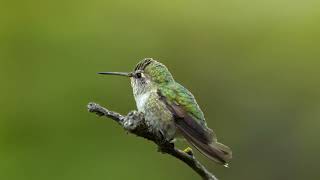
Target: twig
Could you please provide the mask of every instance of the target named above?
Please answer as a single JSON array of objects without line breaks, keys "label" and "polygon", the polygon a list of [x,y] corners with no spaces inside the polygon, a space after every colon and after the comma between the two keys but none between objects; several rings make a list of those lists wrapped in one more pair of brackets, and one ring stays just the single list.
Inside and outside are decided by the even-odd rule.
[{"label": "twig", "polygon": [[193,155],[192,153],[187,153],[178,149],[174,147],[174,144],[168,141],[163,137],[161,133],[155,132],[153,127],[149,124],[145,123],[144,117],[143,113],[135,111],[130,112],[126,117],[118,113],[109,110],[95,103],[89,103],[87,107],[89,112],[93,112],[100,116],[105,116],[112,119],[118,123],[126,130],[140,137],[142,137],[154,142],[154,143],[158,145],[158,149],[160,152],[169,154],[184,162],[190,167],[205,180],[219,180],[215,176],[208,171]]}]

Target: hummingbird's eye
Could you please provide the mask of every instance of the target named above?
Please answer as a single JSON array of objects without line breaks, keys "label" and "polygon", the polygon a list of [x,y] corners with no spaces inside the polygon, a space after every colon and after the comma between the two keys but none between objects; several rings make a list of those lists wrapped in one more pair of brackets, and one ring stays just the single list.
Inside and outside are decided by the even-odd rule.
[{"label": "hummingbird's eye", "polygon": [[136,77],[139,78],[143,77],[142,76],[142,73],[136,73]]}]

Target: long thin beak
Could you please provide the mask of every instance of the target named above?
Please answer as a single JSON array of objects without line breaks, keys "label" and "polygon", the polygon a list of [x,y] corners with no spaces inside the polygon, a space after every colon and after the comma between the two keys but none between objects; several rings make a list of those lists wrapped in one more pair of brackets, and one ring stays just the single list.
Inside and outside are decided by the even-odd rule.
[{"label": "long thin beak", "polygon": [[132,73],[124,72],[98,72],[98,74],[107,75],[116,75],[121,76],[132,77]]}]

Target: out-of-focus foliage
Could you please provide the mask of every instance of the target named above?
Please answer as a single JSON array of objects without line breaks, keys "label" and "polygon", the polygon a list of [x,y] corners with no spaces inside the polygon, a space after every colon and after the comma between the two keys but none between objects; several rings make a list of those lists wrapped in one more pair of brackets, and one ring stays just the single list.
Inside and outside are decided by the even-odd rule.
[{"label": "out-of-focus foliage", "polygon": [[135,105],[128,80],[124,78],[99,76],[95,73],[99,71],[130,71],[141,58],[153,57],[166,64],[178,81],[193,92],[204,112],[209,126],[215,130],[221,142],[232,147],[234,156],[229,169],[219,166],[196,154],[205,165],[219,177],[226,180],[315,179],[319,176],[318,166],[320,145],[319,141],[320,113],[320,1],[313,0],[297,1],[282,0],[260,1],[251,0],[235,1],[184,0],[176,1],[107,1],[94,0],[88,1],[65,0],[51,1],[1,1],[0,10],[0,99],[0,180],[52,180],[159,179],[175,179],[179,180],[198,179],[197,175],[184,164],[168,156],[159,154],[153,144],[133,136],[126,135],[121,128],[110,120],[102,119],[86,112],[86,104],[90,101],[95,101],[122,113],[135,109]]}]

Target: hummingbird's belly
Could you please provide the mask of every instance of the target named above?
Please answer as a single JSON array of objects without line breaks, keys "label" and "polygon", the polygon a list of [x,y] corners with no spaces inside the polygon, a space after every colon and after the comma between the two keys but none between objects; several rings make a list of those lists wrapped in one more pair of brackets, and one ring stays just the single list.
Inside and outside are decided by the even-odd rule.
[{"label": "hummingbird's belly", "polygon": [[158,94],[154,93],[150,93],[147,98],[144,96],[145,99],[146,98],[144,105],[141,107],[140,105],[140,109],[138,106],[138,110],[143,112],[145,114],[145,118],[146,122],[150,125],[152,125],[156,131],[160,132],[165,136],[167,140],[171,140],[174,139],[176,131],[176,126],[175,128],[174,120],[172,114],[163,102],[159,100]]}]

